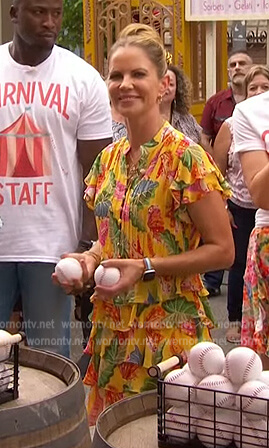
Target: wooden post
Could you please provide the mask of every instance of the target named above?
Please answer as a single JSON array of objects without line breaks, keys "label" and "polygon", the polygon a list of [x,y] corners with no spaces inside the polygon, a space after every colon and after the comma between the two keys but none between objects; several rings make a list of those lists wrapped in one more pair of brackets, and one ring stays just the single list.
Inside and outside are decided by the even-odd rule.
[{"label": "wooden post", "polygon": [[206,97],[207,99],[211,96],[216,93],[216,22],[207,22],[206,29]]},{"label": "wooden post", "polygon": [[83,0],[83,6],[84,28],[84,59],[88,62],[95,66],[96,66],[97,59],[95,42],[95,24],[96,24],[94,0]]},{"label": "wooden post", "polygon": [[217,35],[216,46],[217,50],[216,59],[216,71],[217,75],[216,82],[216,92],[227,88],[228,84],[228,79],[227,62],[228,58],[227,37],[227,22],[217,22]]},{"label": "wooden post", "polygon": [[188,76],[190,76],[191,70],[191,60],[190,29],[190,23],[185,20],[185,2],[181,1],[182,2],[178,1],[174,3],[174,61],[175,65],[181,67]]}]

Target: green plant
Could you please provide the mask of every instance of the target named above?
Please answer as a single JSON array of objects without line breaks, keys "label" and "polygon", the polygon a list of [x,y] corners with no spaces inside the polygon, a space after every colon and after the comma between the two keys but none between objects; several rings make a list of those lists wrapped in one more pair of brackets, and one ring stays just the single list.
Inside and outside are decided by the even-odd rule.
[{"label": "green plant", "polygon": [[78,50],[81,54],[83,51],[83,0],[64,0],[64,10],[62,28],[58,38],[58,43],[62,46],[67,48],[72,51]]}]

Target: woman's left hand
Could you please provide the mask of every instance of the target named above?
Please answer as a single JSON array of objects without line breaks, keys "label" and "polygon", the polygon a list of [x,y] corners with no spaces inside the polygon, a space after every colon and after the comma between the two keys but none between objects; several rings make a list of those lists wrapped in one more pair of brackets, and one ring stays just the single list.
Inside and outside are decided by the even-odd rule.
[{"label": "woman's left hand", "polygon": [[114,286],[108,287],[101,285],[96,285],[95,290],[99,297],[102,299],[112,298],[124,292],[128,292],[134,285],[138,280],[140,280],[144,271],[144,264],[143,259],[110,259],[101,263],[106,268],[112,267],[120,269],[120,279]]}]

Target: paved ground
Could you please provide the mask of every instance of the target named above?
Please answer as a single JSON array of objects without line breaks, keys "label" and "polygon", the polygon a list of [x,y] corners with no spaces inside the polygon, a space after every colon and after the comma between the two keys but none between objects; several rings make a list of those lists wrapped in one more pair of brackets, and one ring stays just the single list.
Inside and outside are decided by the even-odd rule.
[{"label": "paved ground", "polygon": [[218,328],[212,331],[212,336],[217,344],[221,346],[226,354],[226,353],[237,345],[230,343],[226,341],[225,335],[228,328],[227,305],[227,272],[224,278],[224,283],[221,288],[221,294],[219,297],[211,298],[210,303],[215,316],[218,322]]},{"label": "paved ground", "polygon": [[[227,297],[227,273],[224,277],[224,283],[221,288],[221,294],[219,297],[211,298],[210,301],[213,311],[218,322],[218,328],[212,331],[212,335],[216,343],[222,347],[225,353],[232,349],[235,345],[227,342],[225,336],[227,329],[228,322],[227,315],[226,303]],[[81,356],[83,352],[82,347],[82,334],[81,323],[73,319],[72,324],[72,338],[71,357],[76,363]]]}]

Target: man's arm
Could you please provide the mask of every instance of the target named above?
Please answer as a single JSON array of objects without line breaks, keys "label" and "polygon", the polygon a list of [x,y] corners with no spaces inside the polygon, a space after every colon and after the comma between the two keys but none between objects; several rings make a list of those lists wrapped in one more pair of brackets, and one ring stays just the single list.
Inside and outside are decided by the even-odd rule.
[{"label": "man's arm", "polygon": [[268,193],[269,187],[269,154],[265,151],[254,150],[240,153],[240,160],[246,184],[248,188],[254,203],[257,207],[262,209],[269,210],[269,197]]},{"label": "man's arm", "polygon": [[213,148],[211,143],[212,139],[212,137],[208,135],[203,131],[201,133],[201,137],[200,144],[203,148],[206,151],[210,154],[213,155]]},{"label": "man's arm", "polygon": [[[77,140],[77,147],[78,157],[83,169],[83,179],[85,178],[89,171],[95,159],[101,150],[112,142],[112,138],[104,138],[106,139],[92,140]],[[93,211],[89,210],[87,206],[85,201],[83,199],[83,208],[82,231],[80,241],[97,240],[97,233],[95,219]],[[83,249],[83,245],[79,244],[78,250]],[[84,190],[84,183],[83,188]]]},{"label": "man's arm", "polygon": [[201,143],[200,143],[203,148],[212,155],[213,151],[212,138],[214,134],[214,130],[213,115],[214,115],[212,102],[211,100],[212,96],[207,102],[205,105],[202,116],[201,122],[200,124],[202,128],[201,137]]},{"label": "man's arm", "polygon": [[229,126],[226,122],[224,122],[221,127],[217,135],[214,143],[213,152],[213,157],[215,161],[220,169],[224,177],[226,176],[226,173],[228,165],[228,155],[232,142],[232,137],[231,132]]}]

